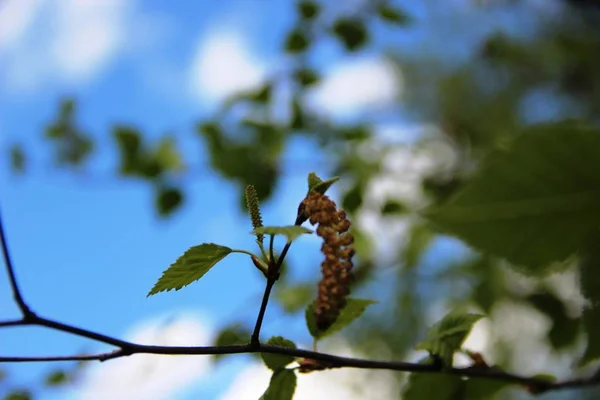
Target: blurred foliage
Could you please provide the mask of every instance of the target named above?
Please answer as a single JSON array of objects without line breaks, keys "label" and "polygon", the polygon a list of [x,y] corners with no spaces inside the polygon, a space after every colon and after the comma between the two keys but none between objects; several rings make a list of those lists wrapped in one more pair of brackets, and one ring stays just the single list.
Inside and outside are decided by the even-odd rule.
[{"label": "blurred foliage", "polygon": [[[508,323],[494,314],[502,305],[519,303],[539,312],[550,322],[546,337],[551,355],[566,355],[586,365],[600,358],[600,258],[598,240],[582,245],[598,228],[598,125],[600,118],[600,20],[598,2],[587,0],[553,0],[547,8],[527,0],[475,2],[471,5],[425,1],[419,7],[393,0],[362,2],[351,12],[331,1],[295,1],[295,19],[281,40],[281,48],[291,59],[291,66],[278,71],[259,89],[232,97],[214,116],[197,122],[197,137],[205,148],[213,171],[238,186],[242,210],[245,185],[254,184],[262,202],[270,199],[282,178],[282,154],[291,140],[300,137],[318,145],[331,175],[341,176],[338,202],[350,216],[356,241],[356,288],[381,295],[381,302],[345,332],[350,343],[371,357],[402,360],[425,335],[432,304],[449,307],[467,306],[494,316],[493,327]],[[310,63],[317,45],[332,39],[353,58],[355,53],[381,56],[397,67],[403,81],[402,101],[390,107],[389,113],[411,122],[432,124],[439,129],[417,137],[415,145],[406,146],[378,135],[381,114],[362,112],[351,122],[341,122],[307,106],[306,97],[321,84],[325,71]],[[128,125],[116,125],[112,135],[120,160],[114,175],[146,181],[154,190],[158,213],[171,215],[182,206],[187,187],[174,184],[186,164],[173,139],[166,135],[153,145],[146,134]],[[75,168],[88,162],[97,146],[94,140],[76,126],[74,100],[65,100],[45,133],[56,164]],[[460,393],[478,393],[467,398],[516,398],[489,382],[459,380],[443,375],[412,375],[405,390],[422,395],[407,398],[456,398]],[[393,179],[401,186],[412,174],[390,170],[390,163],[403,155],[395,151],[408,149],[414,155],[424,151],[435,164],[446,156],[436,143],[446,143],[455,161],[417,174],[416,196],[395,195],[379,202],[373,189],[382,178]],[[428,205],[437,211],[437,225],[473,246],[465,257],[435,258],[435,267],[429,260],[440,233],[413,213]],[[286,280],[277,287],[274,298],[286,312],[296,313],[308,304],[309,283]],[[531,196],[562,197],[562,204],[531,205],[529,220],[502,221],[499,200],[522,204]],[[359,221],[381,215],[386,223],[406,224],[402,239],[385,242],[386,232],[371,232]],[[556,274],[561,285],[570,285],[557,267],[579,271],[581,285],[570,292],[550,290],[543,274]],[[512,367],[509,340],[492,328],[491,341],[500,367]],[[249,330],[227,328],[218,336],[217,345],[247,342]],[[18,172],[30,158],[26,148],[13,146],[10,151],[13,169]],[[287,120],[271,120],[269,110],[286,102],[291,112]],[[599,398],[600,390],[564,392],[565,398]],[[589,302],[579,313],[568,308],[580,290]],[[296,382],[294,373],[274,374],[272,382],[284,382],[283,389]],[[275,97],[278,86],[293,82],[290,101]],[[591,195],[588,203],[566,197],[585,192]],[[382,243],[393,248],[391,259],[380,254]],[[419,46],[407,46],[402,37],[414,39]],[[567,263],[551,265],[547,262],[567,258]],[[243,111],[232,112],[236,105],[244,105]],[[584,123],[564,122],[575,117]],[[425,35],[432,42],[418,42]],[[578,353],[578,342],[586,349]],[[531,129],[536,122],[547,123]],[[305,173],[315,168],[307,164]]]}]

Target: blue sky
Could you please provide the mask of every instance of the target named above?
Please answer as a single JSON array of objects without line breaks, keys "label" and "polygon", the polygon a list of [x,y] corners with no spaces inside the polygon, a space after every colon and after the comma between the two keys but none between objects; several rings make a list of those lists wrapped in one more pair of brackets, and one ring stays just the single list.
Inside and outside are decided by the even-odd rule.
[{"label": "blue sky", "polygon": [[[211,172],[192,130],[197,119],[209,114],[220,101],[234,90],[256,85],[277,62],[281,34],[291,22],[293,3],[273,1],[189,2],[164,3],[155,1],[74,1],[5,1],[0,9],[0,110],[0,138],[3,148],[15,140],[25,145],[31,155],[30,171],[23,177],[14,177],[7,168],[0,170],[1,205],[18,278],[26,299],[38,314],[118,337],[127,337],[139,323],[155,325],[174,315],[182,315],[204,340],[184,344],[207,344],[220,326],[239,321],[254,321],[264,281],[242,255],[231,255],[197,284],[175,293],[145,296],[165,268],[192,245],[210,241],[237,248],[254,248],[248,220],[238,209],[235,189]],[[151,137],[170,131],[183,140],[184,150],[195,170],[185,176],[187,199],[184,209],[166,221],[156,219],[151,192],[145,185],[115,179],[109,174],[117,156],[110,150],[109,128],[116,122],[132,123]],[[48,145],[42,138],[43,128],[55,115],[58,101],[67,94],[78,99],[78,124],[97,139],[99,149],[87,178],[51,168]],[[0,353],[8,355],[49,355],[99,349],[103,347],[71,336],[35,328],[13,328],[0,331]],[[291,163],[274,199],[266,206],[265,220],[272,223],[292,222],[297,205],[305,191],[306,171]],[[204,375],[212,378],[199,381],[189,398],[215,398],[231,383],[231,376],[243,366],[243,357],[214,371],[204,365]],[[15,383],[34,382],[38,373],[54,368],[50,364],[10,365],[10,380]],[[4,273],[0,277],[0,319],[18,317]],[[317,246],[311,239],[293,249],[289,257],[318,263]],[[380,71],[379,85],[391,77],[388,68],[370,60],[345,73],[352,79],[366,75],[362,65]],[[314,160],[314,149],[303,142],[294,142],[295,158]],[[278,333],[276,306],[270,308],[263,335]],[[321,101],[331,102],[344,80],[337,80],[321,93]],[[68,397],[84,398],[94,385],[93,376]],[[307,344],[308,335],[299,323],[297,331],[287,335]],[[355,100],[337,107],[344,116],[361,104]],[[47,393],[40,398],[65,398],[66,392]],[[335,55],[336,51],[323,50],[322,60]],[[370,100],[378,101],[378,94],[371,89]],[[108,363],[95,369],[115,369]]]},{"label": "blue sky", "polygon": [[[118,337],[148,338],[168,317],[179,315],[181,322],[166,340],[186,340],[186,344],[207,344],[220,326],[237,321],[254,321],[262,292],[263,279],[242,255],[232,255],[197,283],[180,291],[146,298],[146,294],[165,268],[191,246],[208,241],[233,247],[254,249],[248,220],[238,209],[236,189],[209,171],[200,141],[192,136],[196,120],[211,113],[223,98],[235,90],[254,86],[269,72],[286,63],[279,55],[281,35],[293,20],[293,1],[259,0],[175,2],[111,0],[10,0],[0,3],[0,146],[4,148],[14,141],[22,142],[32,154],[31,170],[23,177],[14,177],[7,167],[0,169],[0,202],[19,281],[27,300],[38,314]],[[171,131],[180,139],[193,170],[184,177],[187,199],[184,209],[166,221],[156,219],[151,191],[147,186],[113,178],[110,172],[117,159],[110,146],[109,128],[116,122],[132,123],[152,138]],[[370,107],[385,105],[401,94],[403,84],[396,71],[372,53],[341,59],[339,48],[326,41],[313,55],[315,64],[324,68],[328,77],[313,97],[314,104],[339,119],[352,118]],[[41,138],[44,126],[55,116],[58,101],[67,94],[79,100],[78,123],[97,138],[99,149],[87,178],[50,168],[48,144]],[[305,193],[305,175],[316,168],[299,169],[297,160],[313,160],[321,167],[319,152],[306,142],[293,141],[294,156],[286,155],[285,173],[277,192],[265,209],[265,222],[275,224],[293,222],[297,204]],[[55,355],[102,348],[82,339],[34,328],[0,330],[0,355]],[[179,384],[186,390],[165,398],[218,398],[231,386],[232,377],[248,365],[242,357],[215,369],[196,357],[187,366],[198,371]],[[317,244],[309,237],[293,247],[290,256],[299,265],[319,264]],[[40,371],[52,370],[51,364],[10,365],[10,377],[16,382],[32,382]],[[5,274],[0,274],[0,320],[19,317],[11,297]],[[92,375],[76,391],[43,394],[40,398],[88,398],[97,384]],[[436,42],[426,27],[397,37],[400,42],[433,46]],[[281,333],[281,314],[274,305],[269,309],[263,336]],[[410,128],[396,122],[382,126],[382,137],[411,137]],[[286,335],[302,344],[310,341],[301,323],[286,325]],[[100,377],[119,368],[116,360],[94,368]],[[444,241],[438,251],[450,254],[456,250],[454,242]],[[426,15],[422,8],[408,1],[408,7],[418,16]],[[459,58],[471,45],[456,40]],[[406,160],[427,164],[424,160],[406,154]],[[386,193],[390,185],[383,178],[380,193]],[[174,366],[157,362],[158,367],[170,371]],[[135,397],[127,391],[124,398],[145,398],[143,393]],[[166,378],[156,384],[164,388],[170,384]],[[135,370],[137,365],[124,363],[122,368]]]}]

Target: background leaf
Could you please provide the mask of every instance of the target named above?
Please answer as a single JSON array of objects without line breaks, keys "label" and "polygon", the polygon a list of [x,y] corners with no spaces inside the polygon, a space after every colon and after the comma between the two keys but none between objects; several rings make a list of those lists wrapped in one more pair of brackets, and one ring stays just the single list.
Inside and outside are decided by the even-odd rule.
[{"label": "background leaf", "polygon": [[303,234],[310,234],[314,232],[307,228],[301,226],[291,225],[289,226],[265,226],[257,228],[251,232],[253,234],[276,235],[282,235],[286,236],[288,242],[292,242],[298,237]]},{"label": "background leaf", "polygon": [[[296,359],[292,356],[266,353],[261,353],[261,356],[266,366],[273,371],[277,371],[283,368],[294,361]],[[278,346],[293,348],[295,349],[296,345],[291,341],[284,338],[280,336],[276,336],[270,338],[267,342],[267,344]]]},{"label": "background leaf", "polygon": [[416,349],[427,350],[433,355],[440,357],[445,366],[452,367],[453,353],[459,349],[471,330],[474,324],[484,316],[477,314],[470,314],[454,311],[449,313],[440,321],[432,327],[431,327],[425,340],[416,345]]},{"label": "background leaf", "polygon": [[[218,334],[215,340],[214,345],[219,346],[223,346],[243,344],[248,343],[250,339],[251,335],[251,331],[242,324],[233,324],[223,328]],[[213,356],[213,360],[218,361],[228,355],[224,354],[217,354]]]},{"label": "background leaf", "polygon": [[297,378],[294,371],[287,369],[280,369],[282,370],[275,371],[272,376],[268,388],[265,393],[261,396],[260,400],[290,400],[292,399],[296,388]]},{"label": "background leaf", "polygon": [[156,194],[156,206],[158,211],[161,216],[168,216],[176,210],[182,205],[183,201],[183,194],[180,189],[173,187],[160,187]]},{"label": "background leaf", "polygon": [[179,257],[163,274],[149,293],[148,296],[164,291],[169,291],[173,289],[178,290],[201,278],[207,272],[217,263],[231,253],[232,249],[211,243],[192,247],[186,251],[183,256]]},{"label": "background leaf", "polygon": [[340,331],[357,319],[363,314],[370,305],[378,303],[377,301],[365,299],[347,298],[346,306],[341,311],[335,322],[325,331],[319,331],[316,326],[313,313],[314,303],[308,306],[306,310],[306,322],[310,333],[316,339],[321,339],[334,334]]},{"label": "background leaf", "polygon": [[[578,250],[589,236],[600,224],[600,175],[596,173],[600,168],[600,131],[573,121],[568,121],[551,124],[544,124],[526,129],[507,150],[496,150],[485,160],[478,174],[452,199],[441,207],[432,209],[426,214],[439,226],[477,248],[505,258],[518,265],[522,265],[524,272],[540,275],[548,271],[550,263],[564,260]],[[576,162],[572,154],[577,154]]]}]

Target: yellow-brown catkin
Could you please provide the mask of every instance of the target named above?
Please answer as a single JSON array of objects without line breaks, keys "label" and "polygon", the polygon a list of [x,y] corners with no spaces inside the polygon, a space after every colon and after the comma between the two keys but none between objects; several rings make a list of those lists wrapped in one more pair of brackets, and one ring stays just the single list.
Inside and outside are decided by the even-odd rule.
[{"label": "yellow-brown catkin", "polygon": [[321,248],[325,258],[321,265],[322,278],[318,286],[318,293],[314,308],[314,316],[318,330],[326,330],[335,322],[341,310],[345,306],[350,284],[352,279],[352,258],[354,254],[353,243],[355,238],[348,232],[350,224],[343,210],[337,210],[336,204],[325,195],[312,191],[303,202],[305,212],[311,224],[318,225],[316,232],[323,240],[323,244]]}]

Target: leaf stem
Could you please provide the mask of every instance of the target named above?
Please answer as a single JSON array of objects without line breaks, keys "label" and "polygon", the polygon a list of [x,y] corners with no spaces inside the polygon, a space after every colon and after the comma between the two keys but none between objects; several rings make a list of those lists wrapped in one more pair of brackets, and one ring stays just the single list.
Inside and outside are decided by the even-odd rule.
[{"label": "leaf stem", "polygon": [[252,346],[260,346],[260,342],[259,337],[262,324],[268,303],[271,291],[273,286],[276,281],[273,277],[268,277],[260,308],[255,325],[250,344]]}]

